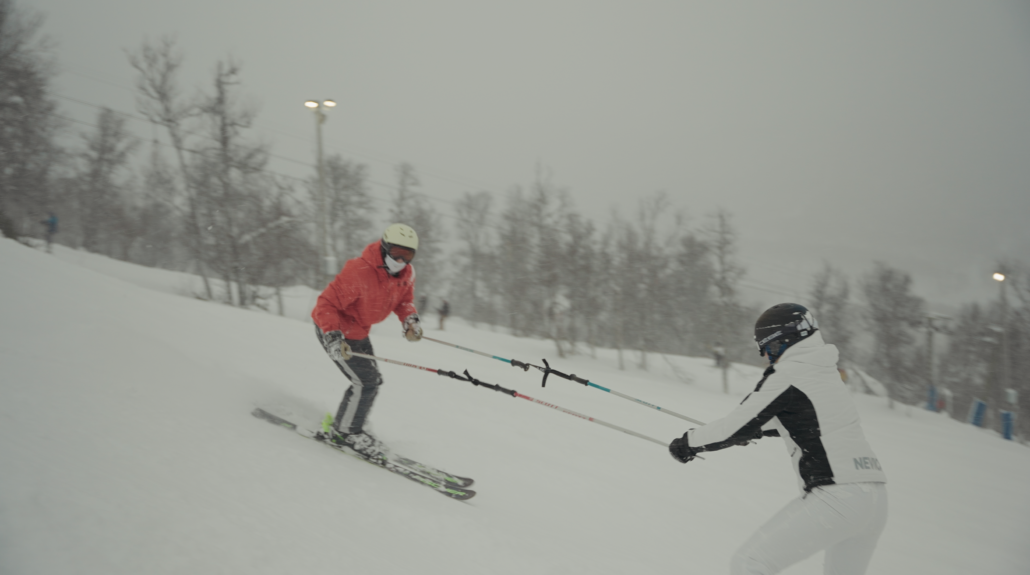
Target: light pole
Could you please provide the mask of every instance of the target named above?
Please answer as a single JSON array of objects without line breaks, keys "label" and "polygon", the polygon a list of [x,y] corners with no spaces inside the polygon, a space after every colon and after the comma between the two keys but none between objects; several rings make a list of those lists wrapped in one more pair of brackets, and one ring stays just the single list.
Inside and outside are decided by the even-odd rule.
[{"label": "light pole", "polygon": [[948,323],[950,318],[946,316],[935,314],[929,314],[926,316],[927,342],[927,358],[928,364],[926,370],[928,383],[927,394],[927,409],[933,411],[937,411],[936,403],[937,399],[937,390],[935,385],[934,358],[934,350],[933,333],[948,333]]},{"label": "light pole", "polygon": [[322,124],[326,121],[327,117],[323,110],[325,108],[333,108],[337,104],[332,100],[325,100],[321,102],[314,100],[305,101],[305,106],[314,111],[316,124],[317,164],[319,199],[321,206],[319,249],[320,259],[324,268],[323,272],[330,282],[337,272],[336,259],[330,244],[329,223],[329,204],[325,178],[323,151]]},{"label": "light pole", "polygon": [[[1001,333],[1000,368],[998,373],[999,379],[998,384],[994,386],[992,396],[990,399],[995,409],[1000,410],[1002,405],[1001,399],[1003,391],[1009,386],[1008,367],[1007,332],[1007,323],[1008,313],[1005,283],[1006,277],[1005,270],[993,273],[993,279],[999,282],[1000,288],[1001,318]],[[1000,425],[1001,414],[998,414]]]}]

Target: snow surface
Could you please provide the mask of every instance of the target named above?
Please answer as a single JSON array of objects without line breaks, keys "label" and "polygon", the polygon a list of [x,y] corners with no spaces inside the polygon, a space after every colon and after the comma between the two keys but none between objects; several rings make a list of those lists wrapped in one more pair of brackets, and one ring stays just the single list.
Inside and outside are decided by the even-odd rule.
[{"label": "snow surface", "polygon": [[[312,426],[341,399],[346,382],[317,344],[305,312],[314,301],[311,290],[294,289],[286,318],[175,295],[199,292],[194,278],[55,247],[55,256],[0,238],[0,574],[276,573],[481,573],[518,574],[725,573],[733,550],[798,492],[781,440],[706,454],[706,460],[679,465],[658,445],[525,401],[410,368],[380,364],[385,380],[373,415],[374,431],[400,453],[476,479],[477,497],[464,504],[249,416],[257,405]],[[890,518],[869,573],[1030,574],[1030,449],[940,415],[916,409],[888,409],[884,398],[857,395],[866,433],[889,477]],[[560,359],[550,342],[519,338],[451,318],[444,333],[436,330],[432,314],[426,320],[428,335],[502,356],[538,363],[545,357],[557,369],[702,420],[714,419],[733,408],[760,377],[758,368],[734,365],[729,396],[709,358],[649,356],[649,371],[619,370],[614,350]],[[378,356],[459,371],[666,441],[680,435],[690,424],[606,393],[554,378],[541,390],[539,374],[432,342],[408,343],[393,316],[371,332]],[[798,574],[821,573],[821,554],[786,571]]]}]

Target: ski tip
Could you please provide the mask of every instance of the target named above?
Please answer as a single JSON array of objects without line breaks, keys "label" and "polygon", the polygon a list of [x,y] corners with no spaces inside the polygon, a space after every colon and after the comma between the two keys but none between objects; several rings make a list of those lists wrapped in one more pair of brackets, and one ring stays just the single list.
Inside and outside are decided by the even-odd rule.
[{"label": "ski tip", "polygon": [[275,415],[259,407],[257,407],[250,413],[255,417],[269,422],[278,425],[285,427],[292,430],[296,430],[297,426],[293,423]]},{"label": "ski tip", "polygon": [[476,492],[468,489],[448,489],[445,491],[440,491],[447,497],[461,501],[466,501],[472,498],[476,495]]}]

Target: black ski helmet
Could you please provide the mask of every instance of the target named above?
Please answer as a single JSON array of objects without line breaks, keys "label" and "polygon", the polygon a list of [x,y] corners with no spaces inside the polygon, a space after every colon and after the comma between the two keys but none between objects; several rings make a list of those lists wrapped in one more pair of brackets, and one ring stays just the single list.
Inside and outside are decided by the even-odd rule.
[{"label": "black ski helmet", "polygon": [[787,348],[808,337],[818,330],[817,323],[811,312],[805,307],[799,304],[789,303],[781,303],[773,306],[765,311],[756,321],[754,334],[756,343],[761,356],[769,356],[770,361],[775,361]]}]

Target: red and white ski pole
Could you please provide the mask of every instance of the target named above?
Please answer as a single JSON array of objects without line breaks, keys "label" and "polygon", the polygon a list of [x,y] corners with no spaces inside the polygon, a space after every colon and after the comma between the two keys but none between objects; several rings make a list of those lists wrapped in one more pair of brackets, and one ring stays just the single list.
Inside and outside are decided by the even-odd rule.
[{"label": "red and white ski pole", "polygon": [[436,374],[471,383],[476,386],[483,387],[515,397],[524,399],[532,402],[618,431],[664,446],[668,446],[669,442],[659,440],[625,428],[543,401],[531,397],[495,384],[486,383],[471,376],[467,370],[461,375],[451,371],[430,368],[395,360],[388,359],[367,354],[357,353],[352,353],[354,357],[359,357],[436,373]]}]

